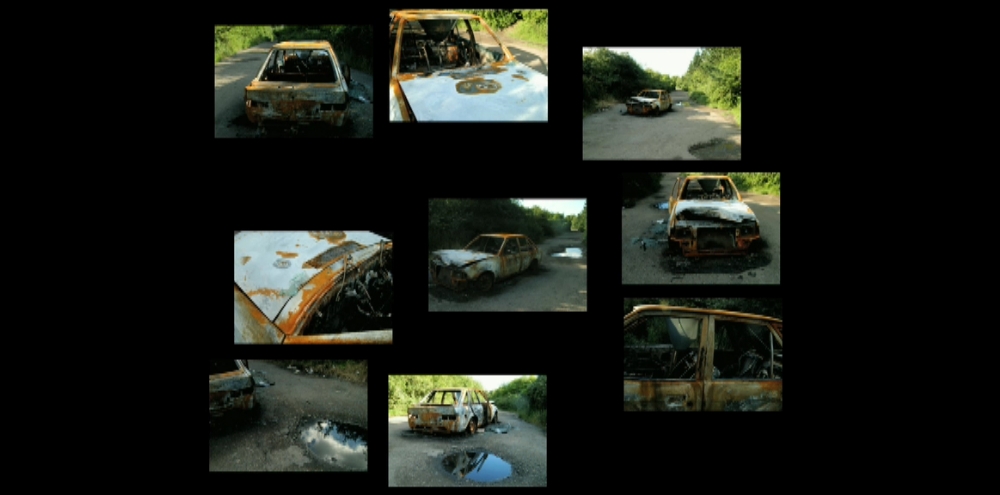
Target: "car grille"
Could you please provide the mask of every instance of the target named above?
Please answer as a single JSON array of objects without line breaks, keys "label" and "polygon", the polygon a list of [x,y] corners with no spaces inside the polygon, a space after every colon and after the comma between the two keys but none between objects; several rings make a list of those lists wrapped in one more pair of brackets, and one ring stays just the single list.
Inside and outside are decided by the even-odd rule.
[{"label": "car grille", "polygon": [[697,234],[697,246],[699,251],[704,250],[731,250],[736,248],[735,229],[698,229]]}]

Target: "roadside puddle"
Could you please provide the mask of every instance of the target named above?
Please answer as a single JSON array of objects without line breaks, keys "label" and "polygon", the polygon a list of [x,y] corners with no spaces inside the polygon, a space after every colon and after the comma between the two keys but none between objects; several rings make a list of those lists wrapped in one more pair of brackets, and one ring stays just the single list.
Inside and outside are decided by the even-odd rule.
[{"label": "roadside puddle", "polygon": [[309,451],[320,460],[344,470],[367,471],[367,430],[355,425],[325,420],[309,421],[302,429],[300,437],[306,444]]},{"label": "roadside puddle", "polygon": [[509,477],[512,472],[511,465],[493,453],[468,451],[450,454],[444,457],[442,464],[446,471],[459,480],[464,479],[479,482],[495,482]]},{"label": "roadside puddle", "polygon": [[565,248],[565,251],[560,253],[555,253],[550,256],[554,257],[582,258],[582,248]]}]

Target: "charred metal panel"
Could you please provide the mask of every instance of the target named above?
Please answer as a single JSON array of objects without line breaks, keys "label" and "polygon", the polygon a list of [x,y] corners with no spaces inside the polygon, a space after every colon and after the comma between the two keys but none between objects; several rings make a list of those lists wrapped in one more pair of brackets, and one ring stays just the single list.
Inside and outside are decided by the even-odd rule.
[{"label": "charred metal panel", "polygon": [[[241,362],[234,360],[236,370],[223,373],[210,374],[209,411],[211,415],[219,415],[226,411],[234,409],[241,409],[248,410],[253,408],[254,402],[254,382],[249,369]],[[214,367],[210,363],[210,370]]]},{"label": "charred metal panel", "polygon": [[274,326],[253,302],[234,283],[234,343],[253,343],[280,344],[284,336],[280,330]]},{"label": "charred metal panel", "polygon": [[368,344],[392,344],[392,330],[379,330],[373,331],[350,332],[337,334],[306,336],[290,336],[285,339],[284,344],[359,344],[363,345]]},{"label": "charred metal panel", "polygon": [[701,410],[702,402],[702,384],[697,381],[667,380],[624,380],[624,411],[694,411]]}]

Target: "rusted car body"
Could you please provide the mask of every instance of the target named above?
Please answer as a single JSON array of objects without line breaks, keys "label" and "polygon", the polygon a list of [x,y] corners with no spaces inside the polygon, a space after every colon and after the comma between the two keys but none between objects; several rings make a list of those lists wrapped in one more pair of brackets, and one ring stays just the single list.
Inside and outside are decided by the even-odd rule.
[{"label": "rusted car body", "polygon": [[[242,231],[234,235],[234,277],[235,343],[284,344],[390,344],[392,340],[391,319],[392,281],[392,240],[371,232],[359,231],[287,232],[260,232]],[[345,327],[348,321],[386,325],[376,330]],[[336,327],[336,332],[322,333]]]},{"label": "rusted car body", "polygon": [[[390,121],[409,122],[440,121],[547,121],[548,100],[547,77],[515,59],[510,51],[479,16],[459,12],[428,10],[403,10],[390,13],[389,59],[390,63]],[[487,48],[477,41],[471,24],[477,22],[484,29],[478,36],[490,36],[500,48]]]},{"label": "rusted car body", "polygon": [[254,398],[255,384],[247,360],[210,360],[210,372],[209,381],[210,385],[209,408],[210,416],[220,416],[229,411],[236,410],[250,411],[254,408]]},{"label": "rusted car body", "polygon": [[625,335],[624,411],[780,411],[782,407],[782,320],[769,317],[736,312],[653,305],[636,306],[624,317]]},{"label": "rusted car body", "polygon": [[245,89],[246,115],[251,122],[262,126],[266,123],[275,122],[301,124],[321,123],[336,126],[343,125],[347,113],[348,97],[349,67],[341,67],[330,43],[325,41],[295,41],[279,43],[273,46],[258,74]]},{"label": "rusted car body", "polygon": [[408,421],[410,429],[434,433],[456,433],[467,432],[474,433],[482,426],[498,422],[494,407],[488,402],[488,398],[484,391],[465,388],[440,388],[432,391],[421,400],[419,404],[412,405],[408,409]]},{"label": "rusted car body", "polygon": [[625,103],[629,114],[636,115],[648,115],[652,116],[661,114],[672,109],[672,100],[668,90],[652,89],[645,89],[640,92],[638,96],[630,97]]},{"label": "rusted car body", "polygon": [[430,262],[430,278],[435,284],[457,290],[464,290],[471,284],[481,291],[488,291],[495,281],[505,279],[522,272],[536,270],[541,262],[542,255],[541,251],[530,238],[519,234],[484,234],[478,236],[462,250],[440,250],[433,252]]},{"label": "rusted car body", "polygon": [[678,177],[668,203],[653,204],[657,208],[669,210],[668,234],[671,247],[680,250],[684,256],[691,257],[700,256],[745,254],[761,239],[759,223],[755,214],[743,200],[733,181],[728,176],[716,175]]}]

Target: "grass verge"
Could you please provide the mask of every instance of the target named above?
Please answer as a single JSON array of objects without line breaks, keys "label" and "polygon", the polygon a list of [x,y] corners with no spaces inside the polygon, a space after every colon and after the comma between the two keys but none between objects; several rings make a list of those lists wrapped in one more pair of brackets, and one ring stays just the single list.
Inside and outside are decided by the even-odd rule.
[{"label": "grass verge", "polygon": [[271,362],[283,367],[292,366],[296,367],[304,373],[308,373],[309,368],[315,374],[338,378],[349,382],[361,384],[367,383],[368,371],[367,361],[333,360],[273,360]]},{"label": "grass verge", "polygon": [[272,26],[215,26],[215,64],[241,51],[263,42],[274,41],[275,35]]},{"label": "grass verge", "polygon": [[519,40],[547,47],[548,33],[547,26],[547,22],[543,23],[538,23],[522,21],[517,23],[504,34],[513,39]]},{"label": "grass verge", "polygon": [[683,177],[691,175],[727,175],[732,179],[739,191],[765,195],[780,196],[780,173],[737,173],[715,172],[684,172],[680,174]]}]

